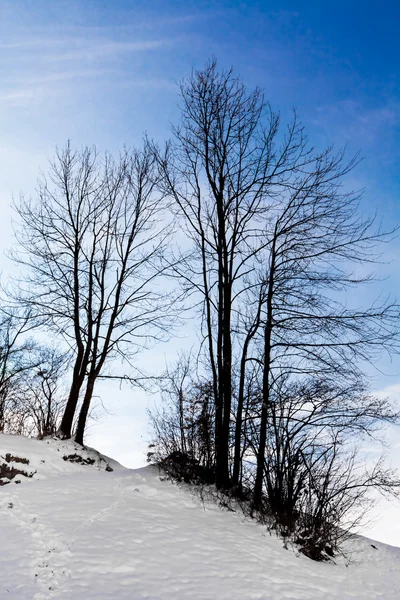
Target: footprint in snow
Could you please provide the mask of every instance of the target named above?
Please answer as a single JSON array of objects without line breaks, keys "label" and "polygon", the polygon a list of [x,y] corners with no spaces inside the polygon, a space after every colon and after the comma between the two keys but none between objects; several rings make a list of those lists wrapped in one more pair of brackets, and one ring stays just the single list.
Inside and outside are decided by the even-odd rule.
[{"label": "footprint in snow", "polygon": [[141,493],[140,494],[147,498],[150,498],[155,496],[159,493],[157,490],[150,486],[146,485],[139,485],[141,486],[129,487],[128,486],[127,491],[131,491],[136,493],[137,494]]},{"label": "footprint in snow", "polygon": [[22,503],[13,501],[8,501],[6,505],[10,513],[18,526],[29,533],[35,544],[36,548],[31,559],[30,564],[32,575],[40,589],[34,596],[34,600],[43,600],[52,599],[57,597],[57,588],[59,589],[64,579],[69,576],[69,571],[65,566],[71,554],[68,547],[59,537],[54,530],[39,522],[37,515],[30,514]]}]

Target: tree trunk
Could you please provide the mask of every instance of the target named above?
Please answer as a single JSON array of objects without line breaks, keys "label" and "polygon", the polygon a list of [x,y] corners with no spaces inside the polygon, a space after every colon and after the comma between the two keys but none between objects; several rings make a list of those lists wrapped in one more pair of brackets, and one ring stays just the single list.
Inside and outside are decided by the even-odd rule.
[{"label": "tree trunk", "polygon": [[80,391],[82,384],[79,380],[72,383],[69,395],[62,419],[57,435],[62,439],[67,439],[71,438],[72,434],[72,427],[77,405],[79,400]]},{"label": "tree trunk", "polygon": [[218,489],[228,489],[230,485],[229,466],[229,437],[231,402],[231,372],[232,354],[230,325],[231,307],[231,287],[229,279],[229,275],[224,212],[223,211],[223,196],[220,192],[216,197],[218,216],[218,342],[217,346],[218,384],[218,396],[216,404],[216,485]]},{"label": "tree trunk", "polygon": [[185,413],[184,408],[183,391],[181,387],[179,390],[179,415],[180,433],[181,445],[181,449],[184,454],[188,453],[187,452],[185,433],[185,426],[184,415]]},{"label": "tree trunk", "polygon": [[[270,360],[270,354],[269,352],[265,359],[263,379],[263,395],[261,412],[260,435],[257,457],[257,463],[256,476],[254,488],[254,496],[253,503],[255,510],[261,507],[264,470],[266,439],[268,419],[269,395],[269,382]],[[270,339],[270,334],[266,326],[265,339],[266,337],[266,355],[269,349],[268,338]]]},{"label": "tree trunk", "polygon": [[[260,322],[260,314],[262,303],[260,299],[257,317],[253,325],[248,332],[244,342],[240,364],[240,369],[238,395],[238,401],[236,415],[234,446],[234,459],[232,481],[232,486],[238,486],[241,482],[242,457],[243,455],[242,445],[242,437],[243,414],[245,394],[246,363],[247,359],[249,346],[254,336],[258,330]],[[246,439],[244,439],[243,443],[246,444]]]},{"label": "tree trunk", "polygon": [[238,486],[240,482],[241,464],[241,458],[242,454],[241,450],[242,442],[242,431],[243,417],[244,395],[245,370],[247,351],[247,339],[246,342],[241,360],[239,386],[237,412],[236,413],[236,417],[234,449],[234,460],[232,482],[232,486]]},{"label": "tree trunk", "polygon": [[95,381],[95,377],[91,376],[88,379],[86,390],[79,416],[75,436],[75,441],[83,446],[85,428],[91,401],[93,394]]},{"label": "tree trunk", "polygon": [[271,263],[269,271],[269,275],[267,299],[267,315],[264,332],[264,358],[263,377],[262,400],[259,444],[257,456],[257,465],[254,489],[253,508],[257,509],[261,508],[264,473],[265,452],[267,433],[269,403],[270,393],[271,352],[271,344],[273,320],[272,315],[273,308],[272,302],[274,291],[275,262],[276,260],[276,233],[271,252]]},{"label": "tree trunk", "polygon": [[224,382],[223,393],[223,411],[222,434],[222,446],[221,467],[223,474],[223,489],[228,489],[231,484],[230,479],[229,460],[230,427],[231,415],[232,393],[232,353],[231,330],[231,287],[229,282],[224,285],[224,308],[223,331],[223,378]]}]

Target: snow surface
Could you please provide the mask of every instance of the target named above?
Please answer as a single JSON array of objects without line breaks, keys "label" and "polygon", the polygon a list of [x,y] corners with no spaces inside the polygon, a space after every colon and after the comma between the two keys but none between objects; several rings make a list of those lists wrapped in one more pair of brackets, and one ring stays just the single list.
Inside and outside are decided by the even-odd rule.
[{"label": "snow surface", "polygon": [[[11,483],[0,487],[0,599],[41,600],[55,598],[94,600],[117,598],[121,600],[215,600],[280,599],[291,600],[400,599],[400,549],[359,537],[350,542],[351,561],[349,565],[342,559],[335,563],[316,563],[283,547],[282,541],[270,534],[261,526],[237,513],[223,511],[213,504],[201,502],[199,498],[168,481],[161,481],[158,470],[152,467],[136,470],[129,470],[91,450],[85,450],[71,443],[52,440],[37,441],[15,436],[0,435],[0,460],[7,453],[29,459],[32,478],[16,477],[22,484]],[[94,465],[77,464],[62,460],[64,455],[75,453],[94,459]],[[107,463],[114,471],[105,471]]]}]

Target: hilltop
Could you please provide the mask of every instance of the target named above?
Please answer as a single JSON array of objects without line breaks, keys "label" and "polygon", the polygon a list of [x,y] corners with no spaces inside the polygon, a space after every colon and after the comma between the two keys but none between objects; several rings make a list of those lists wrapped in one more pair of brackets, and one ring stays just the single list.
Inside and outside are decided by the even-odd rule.
[{"label": "hilltop", "polygon": [[[91,449],[84,449],[76,444],[49,439],[41,441],[15,436],[0,435],[0,464],[3,468],[0,490],[0,535],[2,550],[0,557],[0,598],[19,600],[31,599],[40,600],[55,598],[97,600],[116,598],[130,600],[213,600],[280,599],[293,600],[398,599],[400,594],[400,549],[357,536],[348,542],[347,550],[351,563],[342,558],[330,563],[315,563],[291,548],[285,549],[281,540],[238,512],[225,511],[163,478],[154,466],[132,471]],[[4,464],[23,472],[9,478],[4,476]]]}]

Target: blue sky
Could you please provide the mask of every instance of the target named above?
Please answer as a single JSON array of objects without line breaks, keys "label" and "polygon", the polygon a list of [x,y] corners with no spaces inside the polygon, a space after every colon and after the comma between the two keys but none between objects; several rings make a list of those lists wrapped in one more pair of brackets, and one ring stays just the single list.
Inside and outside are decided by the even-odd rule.
[{"label": "blue sky", "polygon": [[167,0],[140,1],[60,0],[0,0],[0,7],[0,156],[7,175],[0,184],[1,203],[6,205],[11,191],[31,190],[39,165],[43,166],[57,144],[62,146],[68,137],[76,144],[94,144],[111,150],[138,142],[144,129],[157,140],[169,136],[169,123],[177,118],[177,81],[214,54],[223,66],[234,66],[249,87],[259,85],[283,119],[289,118],[292,107],[297,108],[313,143],[320,146],[349,144],[350,151],[362,150],[364,161],[353,175],[355,187],[366,187],[366,206],[378,206],[390,223],[400,213],[396,196],[400,177],[399,150],[400,97],[398,67],[400,50],[395,38],[400,17],[400,5],[397,1],[377,2],[276,2],[273,11],[267,2],[218,2]]},{"label": "blue sky", "polygon": [[[0,0],[0,204],[2,215],[0,226],[0,250],[4,251],[12,242],[10,201],[13,194],[34,192],[36,178],[57,145],[62,146],[70,138],[75,145],[95,144],[101,149],[116,151],[124,144],[138,144],[144,131],[161,141],[170,135],[170,123],[178,117],[177,81],[190,74],[192,67],[200,68],[211,55],[215,55],[223,67],[233,66],[250,88],[257,85],[263,88],[274,109],[281,111],[283,121],[289,118],[292,107],[296,107],[313,143],[318,146],[348,144],[350,153],[361,149],[364,161],[351,176],[351,186],[365,188],[364,210],[371,213],[377,208],[388,227],[400,221],[400,95],[398,25],[400,21],[400,4],[398,0],[376,1],[299,2],[166,0],[67,0]],[[101,395],[114,415],[93,426],[91,441],[128,463],[141,462],[146,434],[146,401],[140,393],[110,391],[105,385]],[[399,241],[387,248],[387,256],[393,263],[380,267],[384,276],[392,276],[382,284],[384,290],[400,296]],[[400,397],[400,365],[393,365],[390,378],[379,377],[376,385]],[[151,354],[161,365],[171,349],[163,347]],[[10,266],[5,258],[0,260],[4,276],[9,272]],[[106,401],[110,395],[118,399],[113,405]],[[115,436],[119,441],[115,451]]]}]

